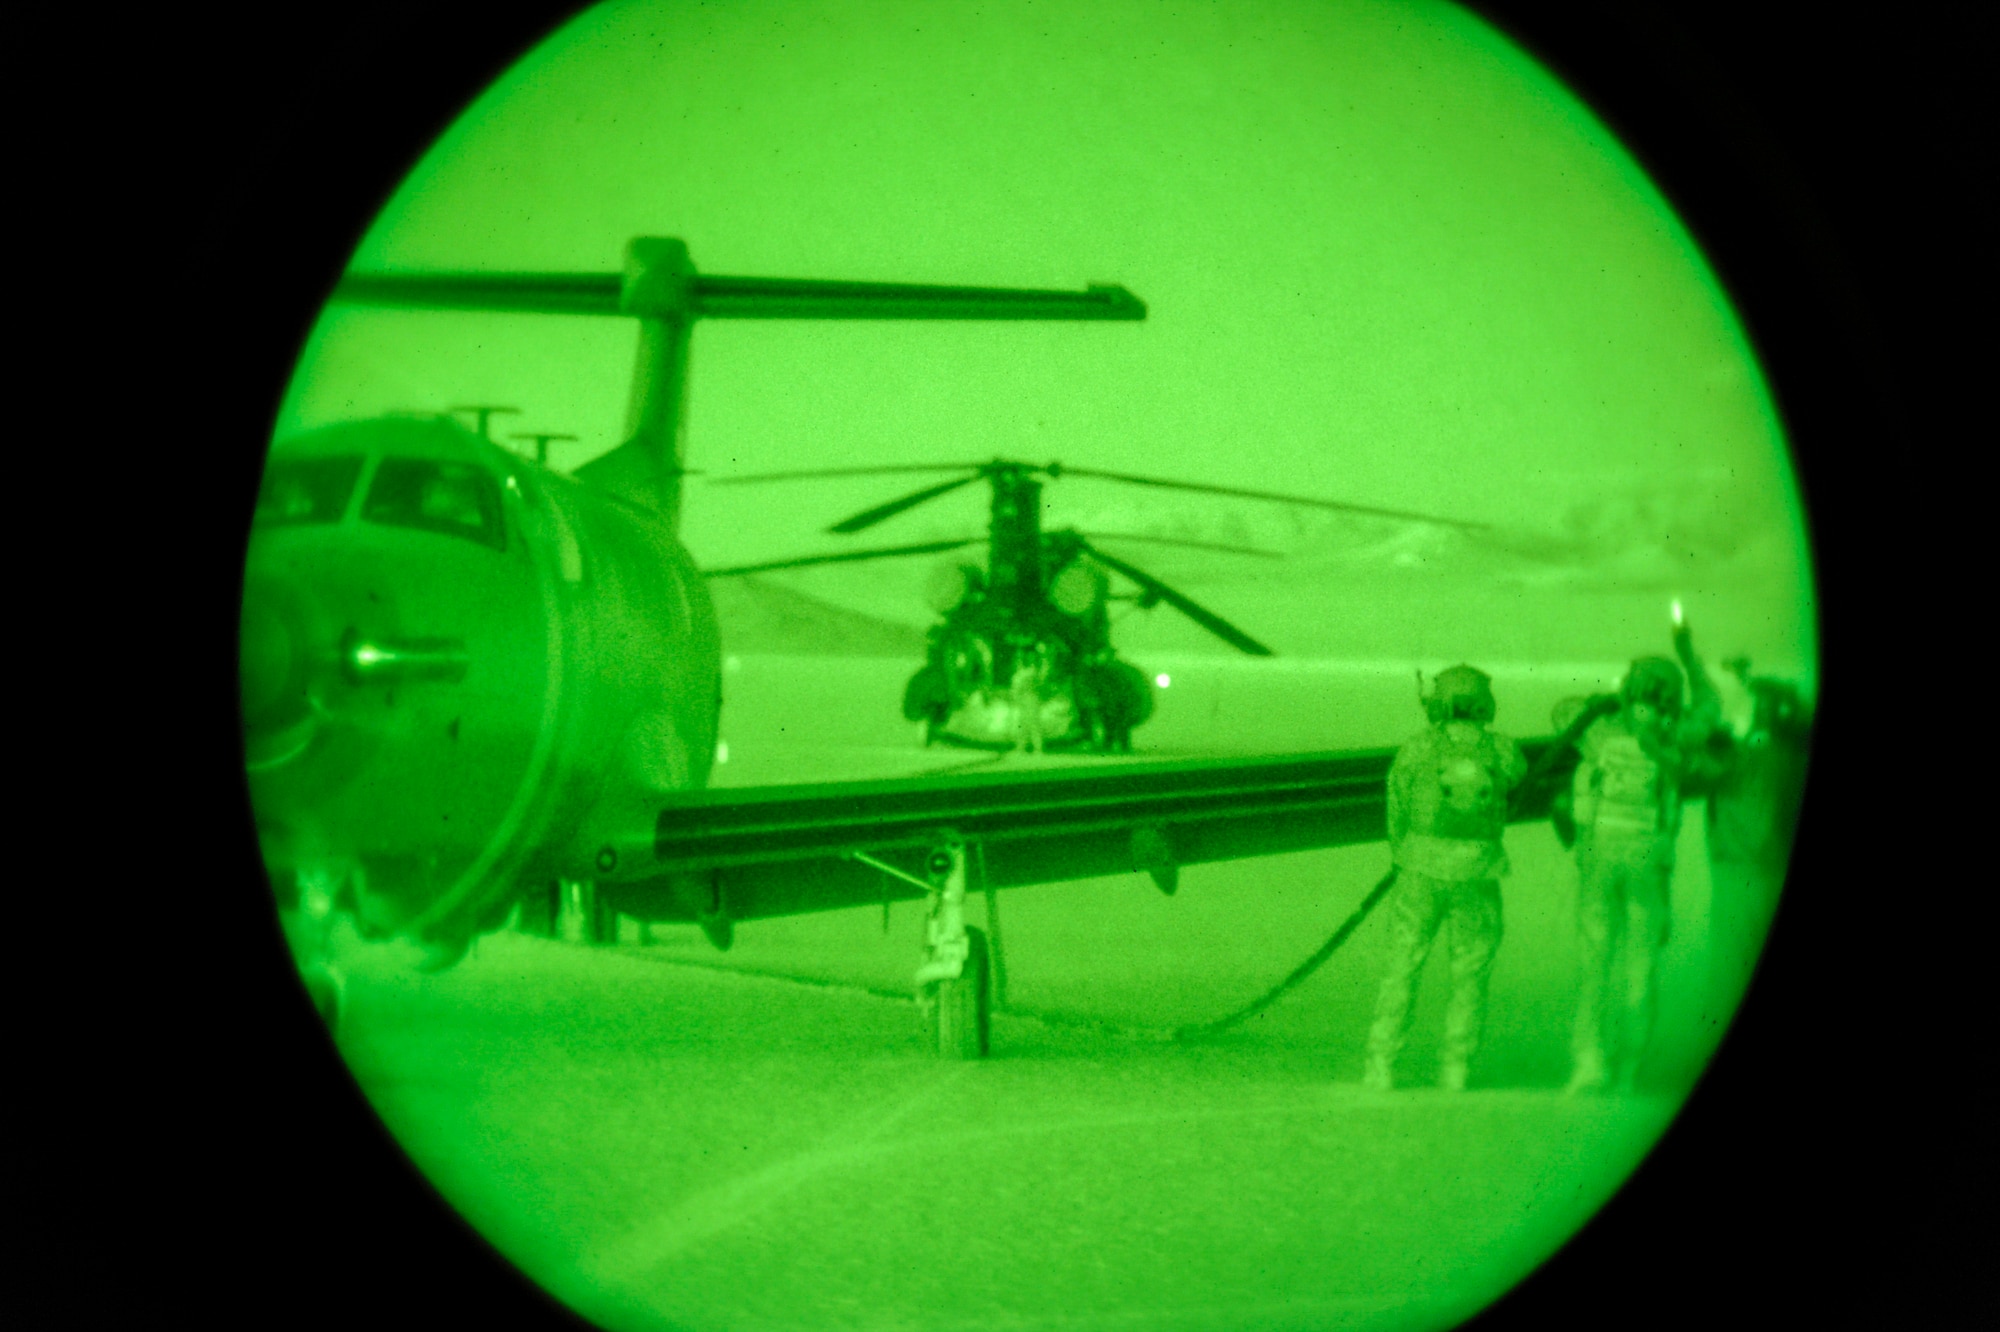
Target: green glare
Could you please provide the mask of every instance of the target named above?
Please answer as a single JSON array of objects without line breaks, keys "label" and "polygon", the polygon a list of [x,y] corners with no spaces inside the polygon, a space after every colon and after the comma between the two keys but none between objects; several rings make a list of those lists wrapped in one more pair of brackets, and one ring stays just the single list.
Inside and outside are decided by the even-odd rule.
[{"label": "green glare", "polygon": [[[1060,292],[1036,318],[623,317],[333,301],[317,323],[283,402],[251,542],[241,648],[246,754],[265,857],[300,967],[381,1118],[443,1195],[531,1277],[606,1328],[915,1327],[1066,1323],[1175,1328],[1430,1328],[1462,1321],[1516,1284],[1602,1206],[1665,1129],[1737,1009],[1783,881],[1818,665],[1810,555],[1782,431],[1745,334],[1692,240],[1630,156],[1552,76],[1466,11],[1429,3],[658,3],[593,8],[509,70],[428,152],[360,244],[352,274],[604,274],[604,301],[675,300],[679,240],[695,274]],[[1064,641],[952,636],[1012,578]],[[631,439],[674,438],[689,474],[633,482]],[[730,484],[735,477],[864,467],[937,469]],[[942,811],[901,842],[878,830],[910,808]]]}]

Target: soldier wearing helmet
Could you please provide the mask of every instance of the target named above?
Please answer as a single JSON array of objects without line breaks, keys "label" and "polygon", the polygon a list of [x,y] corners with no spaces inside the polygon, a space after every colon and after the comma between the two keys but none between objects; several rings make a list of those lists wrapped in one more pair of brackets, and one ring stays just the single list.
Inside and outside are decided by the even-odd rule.
[{"label": "soldier wearing helmet", "polygon": [[1510,871],[1502,841],[1509,791],[1522,779],[1527,767],[1514,742],[1488,728],[1496,713],[1490,678],[1468,665],[1441,672],[1429,692],[1420,695],[1430,725],[1400,748],[1388,776],[1388,830],[1397,876],[1387,904],[1391,930],[1390,957],[1369,1035],[1364,1080],[1371,1089],[1389,1090],[1407,1033],[1417,980],[1440,928],[1448,926],[1452,989],[1440,1057],[1439,1084],[1450,1090],[1462,1090],[1481,1035],[1489,972],[1503,932],[1498,880]]},{"label": "soldier wearing helmet", "polygon": [[[1720,723],[1720,705],[1714,689],[1696,663],[1692,707],[1683,704],[1689,686],[1680,666],[1665,657],[1649,656],[1634,660],[1620,685],[1618,710],[1592,723],[1582,736],[1568,804],[1579,879],[1578,914],[1583,978],[1573,1036],[1571,1093],[1631,1088],[1651,1038],[1657,1004],[1658,962],[1671,928],[1670,895],[1685,787],[1711,779],[1712,739]],[[1554,720],[1559,729],[1573,716],[1574,701],[1557,707]]]}]

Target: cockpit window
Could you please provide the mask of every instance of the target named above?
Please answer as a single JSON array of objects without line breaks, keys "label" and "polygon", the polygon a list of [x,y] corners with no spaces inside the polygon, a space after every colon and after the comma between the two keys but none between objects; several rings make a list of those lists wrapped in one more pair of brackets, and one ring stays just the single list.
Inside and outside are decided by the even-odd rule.
[{"label": "cockpit window", "polygon": [[388,525],[418,528],[471,539],[499,550],[505,548],[504,527],[499,489],[490,473],[470,464],[427,460],[387,458],[379,465],[362,513],[366,520]]},{"label": "cockpit window", "polygon": [[363,464],[359,455],[269,462],[252,521],[259,526],[338,522],[342,516]]}]

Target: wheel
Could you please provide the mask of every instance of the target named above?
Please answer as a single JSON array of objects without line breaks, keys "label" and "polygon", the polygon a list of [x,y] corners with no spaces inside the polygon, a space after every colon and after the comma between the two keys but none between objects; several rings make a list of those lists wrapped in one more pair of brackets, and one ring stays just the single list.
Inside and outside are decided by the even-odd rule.
[{"label": "wheel", "polygon": [[961,978],[937,983],[934,1008],[938,1051],[945,1059],[966,1060],[981,1058],[988,1053],[990,1042],[990,965],[986,940],[982,931],[967,927],[968,953]]}]

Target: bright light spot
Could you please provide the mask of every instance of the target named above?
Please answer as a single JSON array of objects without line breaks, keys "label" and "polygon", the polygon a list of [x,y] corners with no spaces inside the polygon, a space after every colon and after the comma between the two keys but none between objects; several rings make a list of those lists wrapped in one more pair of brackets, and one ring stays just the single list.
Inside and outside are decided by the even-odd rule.
[{"label": "bright light spot", "polygon": [[719,764],[726,764],[729,760],[729,746],[727,740],[719,740],[717,744],[715,760]]},{"label": "bright light spot", "polygon": [[363,644],[355,649],[354,657],[358,665],[373,665],[385,659],[385,654],[375,646]]},{"label": "bright light spot", "polygon": [[1683,608],[1680,600],[1677,598],[1672,601],[1670,612],[1673,624],[1678,628],[1684,623]]},{"label": "bright light spot", "polygon": [[1164,689],[1170,687],[1172,682],[1169,674],[1165,673],[1161,673],[1155,676],[1155,684],[1160,688]]}]

